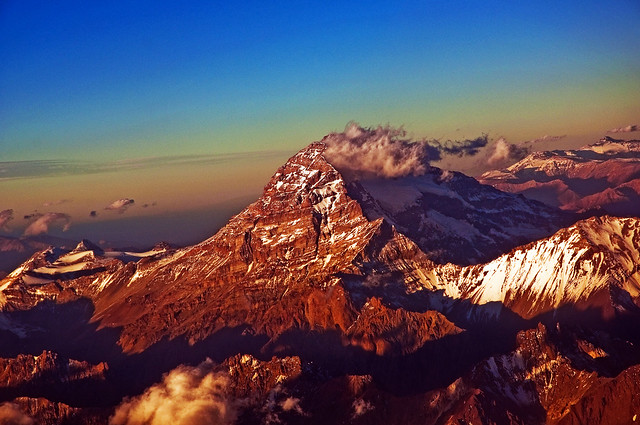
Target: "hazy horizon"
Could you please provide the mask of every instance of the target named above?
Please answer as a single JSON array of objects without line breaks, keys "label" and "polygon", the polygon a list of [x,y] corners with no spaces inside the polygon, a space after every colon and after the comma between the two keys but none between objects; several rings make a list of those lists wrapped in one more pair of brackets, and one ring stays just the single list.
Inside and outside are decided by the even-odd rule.
[{"label": "hazy horizon", "polygon": [[474,175],[517,159],[504,154],[497,162],[495,152],[571,148],[592,143],[604,136],[635,137],[640,121],[640,56],[632,53],[640,50],[640,6],[633,0],[610,2],[541,2],[506,5],[502,2],[376,2],[341,4],[314,2],[284,5],[249,2],[238,5],[203,2],[111,2],[97,5],[80,2],[6,1],[0,7],[0,188],[3,194],[0,211],[13,210],[13,219],[0,223],[0,235],[20,235],[43,214],[38,230],[56,235],[105,239],[129,235],[139,239],[169,239],[178,244],[204,237],[259,194],[270,176],[292,154],[329,133],[342,131],[351,120],[365,127],[388,125],[405,129],[407,139],[467,140],[487,135],[488,145],[472,157],[447,156],[433,165]]}]

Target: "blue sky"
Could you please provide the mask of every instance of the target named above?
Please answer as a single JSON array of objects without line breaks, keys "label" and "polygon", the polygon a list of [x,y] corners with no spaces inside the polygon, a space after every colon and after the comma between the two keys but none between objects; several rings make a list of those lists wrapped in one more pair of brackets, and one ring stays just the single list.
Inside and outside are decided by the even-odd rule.
[{"label": "blue sky", "polygon": [[106,2],[5,0],[0,7],[0,138],[3,159],[10,160],[106,158],[110,160],[161,155],[219,153],[274,149],[295,150],[354,119],[366,126],[381,124],[403,125],[417,137],[474,137],[483,132],[522,140],[553,133],[592,137],[640,118],[640,4],[636,1],[497,2],[485,1],[341,2],[226,2],[112,1]]},{"label": "blue sky", "polygon": [[[67,232],[53,225],[50,233],[68,237],[115,240],[192,242],[203,239],[257,196],[277,167],[296,151],[353,120],[366,127],[381,125],[403,126],[414,138],[462,139],[489,134],[488,152],[501,136],[514,143],[541,138],[535,149],[575,147],[596,141],[610,129],[640,123],[640,9],[638,0],[501,2],[493,1],[378,1],[356,2],[306,1],[287,2],[141,1],[65,1],[0,0],[0,211],[12,210],[13,218],[0,232],[20,236],[34,214],[51,213],[70,216],[71,226]],[[485,151],[474,158],[451,157],[439,165],[476,175],[488,168]],[[120,199],[136,199],[122,215],[104,208]],[[615,134],[632,138],[639,133]]]}]

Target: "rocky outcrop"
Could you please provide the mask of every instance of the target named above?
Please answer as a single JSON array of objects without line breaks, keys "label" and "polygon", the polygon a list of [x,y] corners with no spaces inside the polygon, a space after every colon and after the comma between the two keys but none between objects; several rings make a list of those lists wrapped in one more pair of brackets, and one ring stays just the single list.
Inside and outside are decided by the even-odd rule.
[{"label": "rocky outcrop", "polygon": [[58,382],[66,382],[85,379],[93,379],[104,380],[108,366],[105,362],[94,365],[87,362],[64,358],[52,351],[44,351],[39,355],[20,354],[14,358],[0,358],[0,388],[23,387],[35,387],[48,385]]},{"label": "rocky outcrop", "polygon": [[19,397],[4,405],[8,408],[12,410],[12,419],[17,421],[15,423],[23,425],[39,424],[54,425],[103,425],[107,424],[109,414],[109,410],[103,409],[97,409],[75,408],[63,403],[57,402],[53,402],[45,398],[39,398]]},{"label": "rocky outcrop", "polygon": [[345,335],[349,340],[351,345],[357,346],[381,356],[396,356],[405,355],[415,352],[427,342],[462,332],[462,330],[437,311],[428,311],[421,313],[408,311],[402,308],[392,309],[385,306],[380,299],[375,297],[366,302],[357,318],[346,331]]}]

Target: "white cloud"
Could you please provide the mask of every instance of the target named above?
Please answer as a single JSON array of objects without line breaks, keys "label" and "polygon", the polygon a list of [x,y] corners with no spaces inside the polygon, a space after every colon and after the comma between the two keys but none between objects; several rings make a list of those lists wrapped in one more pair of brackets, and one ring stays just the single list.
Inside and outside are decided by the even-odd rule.
[{"label": "white cloud", "polygon": [[499,166],[510,165],[509,163],[520,160],[530,153],[531,148],[528,144],[533,141],[524,142],[520,144],[509,143],[505,138],[501,137],[489,147],[490,154],[487,159],[487,164],[491,166]]},{"label": "white cloud", "polygon": [[425,173],[428,167],[427,152],[424,145],[401,139],[404,135],[403,130],[379,127],[375,130],[365,129],[354,123],[349,123],[343,133],[332,133],[323,140],[328,145],[324,153],[328,161],[340,171],[346,174],[359,177],[367,176],[386,177],[390,178],[411,175],[420,175]]},{"label": "white cloud", "polygon": [[290,411],[292,410],[296,412],[301,415],[305,415],[305,413],[301,407],[300,404],[301,399],[294,397],[289,397],[280,403],[280,407],[285,411]]},{"label": "white cloud", "polygon": [[72,220],[68,214],[62,213],[48,212],[50,213],[33,215],[32,217],[36,218],[24,231],[24,236],[33,236],[49,232],[50,225],[61,225],[63,231],[67,231],[69,228]]},{"label": "white cloud", "polygon": [[213,372],[214,363],[209,359],[195,367],[181,365],[166,374],[161,382],[150,387],[140,396],[124,400],[117,408],[114,414],[109,421],[109,425],[197,425],[202,424],[221,425],[231,424],[236,419],[236,412],[232,405],[227,399],[227,393],[228,379],[226,375]]},{"label": "white cloud", "polygon": [[640,126],[638,125],[628,125],[624,127],[615,128],[608,131],[610,133],[620,133],[633,132],[640,131]]},{"label": "white cloud", "polygon": [[0,404],[0,424],[5,425],[30,425],[34,424],[34,420],[21,411],[17,405],[13,403],[6,402]]},{"label": "white cloud", "polygon": [[494,143],[493,150],[487,161],[489,165],[495,165],[508,159],[509,155],[509,145],[505,139],[501,137]]},{"label": "white cloud", "polygon": [[342,133],[332,133],[323,139],[327,146],[324,154],[329,162],[348,178],[384,177],[389,178],[402,177],[410,175],[423,175],[429,167],[429,162],[442,159],[443,155],[467,156],[477,154],[488,142],[486,134],[475,139],[463,140],[448,140],[444,142],[437,140],[426,140],[414,141],[406,137],[406,132],[401,128],[397,129],[389,126],[366,129],[361,127],[356,123],[350,122]]},{"label": "white cloud", "polygon": [[0,230],[4,230],[8,231],[9,230],[8,225],[7,225],[9,221],[13,219],[13,209],[6,209],[1,211],[0,212]]},{"label": "white cloud", "polygon": [[107,210],[112,210],[117,212],[121,214],[125,212],[129,207],[135,203],[136,202],[132,199],[128,198],[123,198],[117,200],[113,202],[104,209]]}]

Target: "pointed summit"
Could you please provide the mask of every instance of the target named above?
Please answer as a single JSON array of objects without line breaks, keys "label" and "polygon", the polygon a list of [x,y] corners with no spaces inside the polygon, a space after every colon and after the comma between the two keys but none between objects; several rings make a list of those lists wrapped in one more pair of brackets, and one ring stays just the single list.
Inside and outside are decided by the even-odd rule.
[{"label": "pointed summit", "polygon": [[[141,263],[117,276],[118,283],[109,283],[115,292],[118,287],[120,292],[117,300],[106,297],[97,300],[94,319],[113,326],[125,326],[120,342],[125,351],[140,351],[165,336],[186,335],[195,341],[208,337],[215,329],[211,323],[212,313],[223,323],[247,325],[271,335],[293,326],[315,326],[316,321],[328,326],[336,320],[339,327],[350,307],[343,306],[345,299],[339,296],[340,290],[335,291],[336,299],[307,299],[315,289],[339,286],[338,273],[362,273],[361,266],[381,259],[387,269],[398,269],[392,264],[403,256],[403,265],[420,251],[415,245],[383,225],[383,219],[371,221],[365,217],[358,202],[349,196],[342,175],[323,157],[324,143],[313,143],[293,156],[272,176],[260,198],[231,219],[217,234],[197,245],[179,251],[157,262]],[[137,307],[122,315],[124,298]],[[173,318],[174,311],[182,311],[179,320]],[[327,302],[339,303],[332,307],[326,306]],[[305,307],[299,304],[301,299],[309,305]]]},{"label": "pointed summit", "polygon": [[82,252],[87,251],[93,251],[94,253],[99,255],[104,253],[103,249],[97,245],[90,241],[86,239],[82,239],[78,244],[70,253],[70,254]]},{"label": "pointed summit", "polygon": [[[280,272],[287,276],[292,269],[322,267],[327,273],[333,270],[331,266],[344,267],[361,250],[380,223],[369,221],[363,214],[359,204],[347,194],[346,184],[341,175],[322,155],[326,147],[322,142],[316,142],[298,152],[276,171],[266,186],[261,197],[236,216],[216,235],[198,246],[218,252],[238,253],[252,273],[264,268],[285,268]],[[277,263],[270,260],[277,258]],[[238,242],[230,244],[233,239]]]},{"label": "pointed summit", "polygon": [[272,215],[300,207],[313,206],[316,210],[328,205],[320,205],[324,199],[335,198],[346,194],[345,183],[341,175],[326,159],[323,155],[326,145],[321,142],[315,142],[300,151],[292,157],[282,166],[275,173],[265,187],[262,197],[252,206],[256,207],[266,214]]}]

